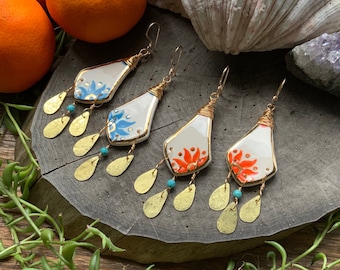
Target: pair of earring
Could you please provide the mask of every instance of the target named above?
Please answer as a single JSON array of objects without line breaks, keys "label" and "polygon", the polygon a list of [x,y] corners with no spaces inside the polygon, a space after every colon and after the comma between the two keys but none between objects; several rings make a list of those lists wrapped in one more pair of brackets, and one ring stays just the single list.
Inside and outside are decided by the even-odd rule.
[{"label": "pair of earring", "polygon": [[[45,113],[51,115],[56,113],[61,107],[68,94],[73,92],[73,102],[67,106],[67,111],[60,117],[53,120],[44,127],[43,134],[46,138],[52,139],[59,135],[69,123],[71,116],[75,112],[75,108],[76,103],[80,103],[90,105],[90,107],[84,109],[80,115],[73,119],[69,127],[69,131],[72,136],[80,136],[85,132],[90,116],[93,110],[105,103],[110,102],[121,84],[129,73],[136,68],[139,62],[143,59],[151,55],[157,44],[160,31],[160,26],[157,22],[153,22],[148,27],[145,35],[149,42],[147,46],[143,48],[135,55],[115,61],[86,68],[80,71],[77,75],[72,86],[47,100],[44,104],[43,109]],[[150,31],[155,28],[156,34],[153,41],[150,37]]]},{"label": "pair of earring", "polygon": [[[235,231],[238,219],[237,206],[242,195],[242,188],[251,186],[260,185],[259,194],[243,205],[240,211],[240,217],[242,221],[250,223],[255,221],[260,214],[262,193],[265,187],[265,182],[274,176],[277,171],[276,159],[274,150],[273,133],[274,124],[273,115],[275,109],[274,105],[285,83],[284,79],[264,112],[253,128],[240,140],[227,150],[226,157],[229,172],[223,184],[213,191],[209,199],[209,205],[212,210],[219,211],[223,210],[217,222],[217,229],[222,233],[229,234]],[[152,169],[142,174],[135,180],[134,187],[139,194],[145,194],[151,189],[157,177],[159,166],[165,161],[173,175],[168,181],[165,189],[147,199],[142,207],[147,218],[155,218],[161,212],[170,192],[176,185],[176,177],[191,174],[191,179],[187,187],[174,198],[174,208],[179,211],[186,211],[192,206],[196,192],[195,180],[198,173],[211,163],[211,140],[212,122],[214,115],[214,106],[223,89],[230,69],[226,67],[223,72],[216,92],[211,93],[209,102],[199,110],[196,116],[178,131],[165,140],[163,147],[164,158]],[[228,204],[230,195],[229,180],[233,177],[240,187],[233,191],[234,201]]]},{"label": "pair of earring", "polygon": [[182,47],[177,47],[171,60],[171,66],[168,74],[164,76],[161,82],[150,88],[148,91],[132,100],[110,111],[107,117],[105,126],[96,133],[84,137],[76,142],[72,150],[76,156],[84,156],[90,151],[97,141],[102,133],[106,131],[107,138],[109,142],[107,146],[101,148],[99,154],[85,161],[75,170],[74,175],[75,179],[79,181],[84,181],[90,179],[94,173],[99,160],[109,154],[109,148],[112,146],[127,146],[132,145],[126,156],[121,157],[111,162],[106,168],[106,172],[112,176],[120,176],[130,165],[134,157],[134,152],[136,144],[146,140],[149,137],[153,119],[159,102],[161,99],[166,88],[172,80],[175,75],[182,53]]},{"label": "pair of earring", "polygon": [[[274,149],[273,130],[274,126],[273,115],[275,109],[274,105],[285,83],[284,79],[272,99],[272,102],[268,104],[266,109],[253,128],[248,131],[243,137],[226,151],[226,160],[229,172],[223,184],[213,191],[209,199],[209,205],[212,210],[219,211],[223,210],[217,221],[217,228],[221,233],[230,234],[236,230],[238,219],[238,205],[243,193],[242,191],[243,187],[248,187],[260,185],[259,194],[244,204],[240,209],[239,217],[242,221],[248,223],[252,223],[259,217],[261,210],[261,204],[262,196],[266,181],[273,177],[277,171],[277,164]],[[229,181],[232,177],[240,187],[232,191],[233,201],[229,203],[230,191]]]}]

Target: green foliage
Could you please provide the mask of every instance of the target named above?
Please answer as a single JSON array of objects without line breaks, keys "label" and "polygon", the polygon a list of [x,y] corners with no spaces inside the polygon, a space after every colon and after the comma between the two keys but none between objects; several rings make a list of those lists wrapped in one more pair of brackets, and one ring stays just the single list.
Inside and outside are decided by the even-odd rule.
[{"label": "green foliage", "polygon": [[[275,248],[275,251],[269,251],[267,254],[267,260],[271,266],[271,270],[299,269],[303,270],[307,270],[310,268],[301,265],[300,261],[308,255],[312,255],[315,250],[320,244],[326,235],[327,234],[340,227],[340,211],[333,213],[329,215],[325,226],[322,231],[316,230],[315,238],[312,245],[300,255],[288,262],[287,261],[287,253],[284,247],[278,243],[274,241],[266,241],[265,243]],[[329,270],[340,264],[340,258],[332,262],[328,262],[326,254],[322,252],[319,252],[312,258],[311,265],[318,261],[322,261],[322,266],[321,270]],[[243,262],[241,266],[236,269],[250,269],[254,270],[261,269],[249,262]],[[226,270],[230,270],[235,269],[235,263],[232,259],[228,263]],[[277,252],[280,256],[279,260],[277,257]],[[279,261],[281,266],[277,267],[277,266]]]},{"label": "green foliage", "polygon": [[[62,216],[60,215],[57,220],[48,214],[48,207],[42,210],[27,201],[29,195],[30,189],[37,180],[39,175],[39,166],[29,148],[28,144],[29,138],[21,129],[17,119],[13,113],[19,110],[31,110],[33,107],[0,102],[5,110],[5,114],[0,120],[0,125],[5,124],[8,129],[18,136],[30,159],[30,164],[21,167],[17,162],[8,162],[5,167],[0,178],[0,215],[9,229],[13,240],[13,244],[6,247],[0,239],[0,260],[4,260],[9,258],[13,258],[21,268],[26,270],[33,269],[76,269],[74,259],[77,249],[81,247],[85,247],[93,250],[94,252],[89,263],[89,270],[95,270],[100,269],[100,249],[86,240],[98,236],[101,240],[103,249],[108,249],[114,252],[125,251],[115,246],[107,236],[95,227],[96,221],[89,225],[77,236],[67,241],[64,236],[64,228]],[[43,256],[38,259],[34,250],[39,248],[39,255],[43,247],[56,256],[53,260]],[[18,214],[13,215],[15,209]],[[47,223],[51,226],[46,228]]]}]

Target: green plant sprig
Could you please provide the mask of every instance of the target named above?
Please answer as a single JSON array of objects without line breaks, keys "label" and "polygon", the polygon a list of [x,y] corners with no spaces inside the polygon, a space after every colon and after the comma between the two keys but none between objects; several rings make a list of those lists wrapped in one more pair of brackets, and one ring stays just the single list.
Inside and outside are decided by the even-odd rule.
[{"label": "green plant sprig", "polygon": [[20,105],[2,102],[0,100],[0,105],[4,106],[5,112],[0,122],[0,126],[4,123],[7,129],[13,133],[14,134],[18,135],[21,142],[28,156],[31,163],[33,163],[36,168],[39,169],[39,166],[30,149],[27,143],[30,139],[21,128],[19,124],[18,125],[18,120],[13,114],[11,110],[11,108],[15,110],[24,111],[29,111],[34,109],[34,107],[26,105]]},{"label": "green plant sprig", "polygon": [[[306,250],[302,253],[287,263],[287,253],[285,249],[282,245],[275,241],[266,241],[265,243],[274,247],[276,251],[280,254],[281,260],[281,265],[277,268],[278,262],[275,251],[271,251],[267,252],[267,261],[271,261],[271,270],[282,270],[294,268],[295,269],[307,270],[310,268],[301,265],[300,261],[307,256],[312,254],[320,244],[328,233],[332,232],[340,227],[340,210],[329,215],[325,227],[320,231],[315,228],[316,235],[312,245]],[[312,258],[311,265],[318,261],[322,261],[322,266],[321,270],[329,270],[336,266],[340,264],[340,258],[332,262],[328,263],[327,257],[325,253],[319,252]],[[255,265],[249,262],[243,262],[241,266],[237,269],[256,270],[257,268]],[[227,270],[235,269],[235,262],[232,260],[230,260],[227,266]]]},{"label": "green plant sprig", "polygon": [[[4,201],[0,203],[0,215],[11,232],[13,244],[6,248],[0,240],[0,261],[12,257],[18,262],[22,269],[40,269],[38,267],[45,269],[50,269],[54,268],[61,269],[67,268],[73,270],[77,268],[74,262],[76,250],[81,247],[85,247],[94,250],[94,252],[89,263],[89,270],[99,269],[100,255],[100,249],[93,244],[88,242],[91,237],[100,237],[103,249],[107,249],[116,252],[121,252],[125,250],[116,247],[106,235],[94,227],[99,221],[97,220],[88,226],[77,236],[67,241],[64,237],[64,227],[61,214],[56,220],[48,214],[48,206],[44,211],[22,198],[22,194],[19,190],[26,186],[32,175],[32,170],[37,171],[36,167],[31,164],[26,166],[18,166],[17,162],[10,162],[4,169],[0,179],[0,193]],[[55,255],[56,260],[49,260],[43,256],[39,259],[35,259],[36,255],[34,249],[38,247],[44,247]],[[8,210],[14,208],[18,209],[21,216],[17,217],[13,216]],[[51,226],[46,228],[46,222]]]}]

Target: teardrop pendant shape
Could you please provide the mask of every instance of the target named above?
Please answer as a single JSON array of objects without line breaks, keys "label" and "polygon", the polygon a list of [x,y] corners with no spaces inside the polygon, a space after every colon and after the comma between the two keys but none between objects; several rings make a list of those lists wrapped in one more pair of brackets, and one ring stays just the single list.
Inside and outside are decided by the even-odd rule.
[{"label": "teardrop pendant shape", "polygon": [[121,84],[125,78],[130,72],[132,70],[127,63],[125,58],[121,60],[111,62],[86,68],[80,71],[75,79],[74,99],[78,102],[88,104],[101,104],[110,101]]},{"label": "teardrop pendant shape", "polygon": [[86,111],[74,119],[71,123],[69,127],[69,131],[72,136],[76,137],[82,135],[85,131],[87,127],[88,122],[90,117],[90,112],[88,111]]},{"label": "teardrop pendant shape", "polygon": [[124,173],[131,163],[133,161],[134,155],[130,154],[130,155],[119,158],[113,161],[107,166],[106,171],[109,175],[114,176],[118,176]]},{"label": "teardrop pendant shape", "polygon": [[224,183],[224,184],[214,190],[209,199],[209,206],[212,210],[219,211],[224,209],[228,204],[229,200],[230,184],[228,183]]},{"label": "teardrop pendant shape", "polygon": [[237,224],[238,215],[237,214],[237,205],[235,202],[231,202],[223,211],[219,217],[217,221],[217,229],[222,233],[226,234],[230,234],[234,232],[236,228]]},{"label": "teardrop pendant shape", "polygon": [[82,163],[75,171],[74,173],[74,177],[79,181],[85,181],[91,178],[94,173],[99,160],[99,156],[95,156]]},{"label": "teardrop pendant shape", "polygon": [[67,95],[67,91],[63,91],[63,92],[57,94],[46,101],[43,106],[43,110],[45,113],[50,115],[53,114],[59,110],[61,106]]},{"label": "teardrop pendant shape", "polygon": [[74,144],[73,149],[73,153],[77,156],[83,156],[87,154],[92,148],[95,144],[100,136],[100,133],[95,133],[97,134],[92,134],[80,139]]},{"label": "teardrop pendant shape", "polygon": [[187,175],[200,170],[208,166],[211,161],[211,142],[212,118],[198,114],[177,132],[165,140],[163,149],[167,164],[172,173],[177,176],[182,175]]},{"label": "teardrop pendant shape", "polygon": [[62,116],[62,117],[55,119],[45,126],[43,133],[44,137],[51,139],[56,137],[64,130],[70,119],[70,117],[66,115]]},{"label": "teardrop pendant shape", "polygon": [[143,211],[147,218],[153,218],[157,216],[161,211],[165,203],[168,196],[168,192],[167,190],[163,190],[163,191],[156,194],[147,199],[143,205]]},{"label": "teardrop pendant shape", "polygon": [[244,187],[257,185],[271,178],[277,171],[276,159],[275,157],[273,139],[273,132],[272,127],[262,124],[257,124],[254,128],[249,131],[243,138],[227,150],[227,163],[229,168],[232,172],[233,177],[238,183],[240,185]]},{"label": "teardrop pendant shape", "polygon": [[110,112],[108,116],[107,123],[108,123],[106,131],[110,144],[115,145],[130,145],[134,143],[138,143],[146,140],[149,136],[154,115],[156,109],[159,101],[159,98],[148,92],[115,109]]},{"label": "teardrop pendant shape", "polygon": [[250,223],[253,222],[259,217],[261,208],[261,197],[262,196],[258,195],[256,196],[247,202],[241,207],[240,212],[240,218],[242,221]]},{"label": "teardrop pendant shape", "polygon": [[174,208],[178,211],[185,211],[189,209],[193,203],[194,201],[195,196],[196,188],[195,184],[191,184],[187,187],[180,193],[174,198]]},{"label": "teardrop pendant shape", "polygon": [[145,194],[146,193],[150,190],[154,183],[157,177],[158,171],[156,168],[154,168],[142,174],[136,179],[134,183],[134,187],[137,193],[141,194]]}]

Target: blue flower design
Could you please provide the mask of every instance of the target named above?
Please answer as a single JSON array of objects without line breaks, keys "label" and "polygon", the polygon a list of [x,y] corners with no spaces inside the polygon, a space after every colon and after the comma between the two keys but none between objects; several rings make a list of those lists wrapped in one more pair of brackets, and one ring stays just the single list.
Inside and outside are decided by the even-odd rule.
[{"label": "blue flower design", "polygon": [[99,88],[96,88],[97,86],[95,81],[93,79],[92,81],[88,88],[82,87],[84,86],[79,86],[77,90],[74,92],[74,96],[76,99],[83,100],[102,100],[106,99],[109,95],[109,89],[106,89],[106,84],[105,84]]},{"label": "blue flower design", "polygon": [[124,111],[123,109],[120,113],[114,110],[109,113],[108,118],[108,126],[107,128],[110,140],[112,141],[116,141],[119,137],[124,136],[131,134],[125,129],[135,124],[135,122],[131,122],[121,119],[124,115]]}]

